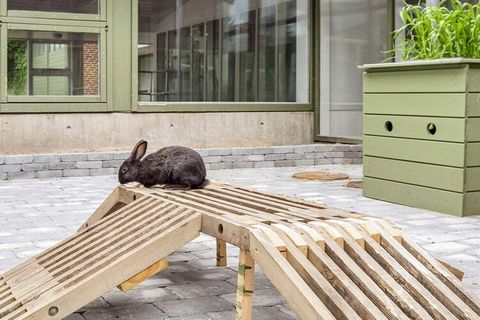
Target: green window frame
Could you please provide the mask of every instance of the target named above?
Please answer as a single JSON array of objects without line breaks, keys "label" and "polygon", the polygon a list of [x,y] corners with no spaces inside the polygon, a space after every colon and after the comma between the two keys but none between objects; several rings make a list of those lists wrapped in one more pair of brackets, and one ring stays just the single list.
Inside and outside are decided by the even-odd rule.
[{"label": "green window frame", "polygon": [[[310,0],[309,25],[310,25],[309,44],[309,50],[311,59],[311,63],[309,69],[309,85],[308,102],[230,102],[226,101],[214,102],[153,102],[139,101],[138,96],[138,66],[135,59],[132,67],[132,110],[135,112],[163,112],[167,113],[176,112],[255,112],[275,112],[304,111],[314,111],[315,103],[315,81],[314,79],[317,61],[314,59],[315,55],[314,49],[315,39],[314,9],[318,1]],[[134,13],[132,16],[132,57],[137,60],[138,54],[138,0],[133,0]]]},{"label": "green window frame", "polygon": [[[106,16],[107,0],[99,0],[99,15],[87,14],[63,13],[49,12],[7,10],[7,0],[0,0],[0,113],[33,113],[56,112],[104,112],[109,111],[107,103],[107,37]],[[94,96],[9,96],[7,91],[8,73],[7,61],[8,39],[8,30],[50,31],[80,33],[89,33],[98,34],[99,40],[99,94]]]}]

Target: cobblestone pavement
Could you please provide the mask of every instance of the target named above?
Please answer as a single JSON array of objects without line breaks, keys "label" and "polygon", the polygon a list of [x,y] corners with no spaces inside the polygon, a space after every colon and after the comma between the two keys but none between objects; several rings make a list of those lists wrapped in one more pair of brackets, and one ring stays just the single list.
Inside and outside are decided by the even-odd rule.
[{"label": "cobblestone pavement", "polygon": [[[361,165],[329,165],[312,167],[222,170],[210,172],[208,177],[262,190],[297,196],[314,201],[322,202],[332,206],[378,217],[389,218],[400,226],[407,234],[435,256],[452,264],[465,271],[465,283],[480,294],[480,217],[457,218],[429,211],[391,204],[362,197],[359,189],[345,188],[346,181],[324,183],[291,179],[291,174],[303,171],[324,170],[348,173],[353,180],[361,178]],[[228,268],[215,268],[215,241],[210,237],[203,235],[171,255],[169,268],[126,294],[115,289],[66,319],[68,320],[151,319],[234,319],[236,273],[238,249],[230,246],[228,250]],[[98,206],[117,184],[115,176],[5,181],[0,183],[0,271],[8,269],[71,235]],[[259,269],[255,278],[254,319],[272,319],[279,320],[296,318]]]}]

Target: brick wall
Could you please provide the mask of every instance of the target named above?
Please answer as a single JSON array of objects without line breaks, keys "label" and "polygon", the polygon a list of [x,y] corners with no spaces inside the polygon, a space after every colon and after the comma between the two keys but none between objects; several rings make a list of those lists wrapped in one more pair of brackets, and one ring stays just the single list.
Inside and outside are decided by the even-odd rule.
[{"label": "brick wall", "polygon": [[83,90],[84,88],[83,95],[99,95],[99,57],[98,42],[83,42]]},{"label": "brick wall", "polygon": [[[207,170],[229,169],[236,168],[253,168],[286,167],[339,164],[362,164],[362,145],[324,144],[313,144],[311,145],[281,146],[244,148],[240,147],[226,148],[196,149],[204,159]],[[0,156],[0,180],[44,178],[81,176],[112,175],[117,173],[120,166],[131,152],[104,152],[102,153],[87,153],[65,154]]]}]

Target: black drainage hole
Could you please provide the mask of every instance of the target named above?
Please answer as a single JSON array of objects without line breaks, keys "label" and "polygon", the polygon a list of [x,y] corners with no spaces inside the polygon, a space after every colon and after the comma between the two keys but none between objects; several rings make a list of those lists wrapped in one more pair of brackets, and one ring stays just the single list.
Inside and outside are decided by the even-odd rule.
[{"label": "black drainage hole", "polygon": [[434,135],[436,132],[437,131],[436,126],[434,123],[429,123],[427,126],[427,130],[430,134]]},{"label": "black drainage hole", "polygon": [[386,121],[385,124],[385,128],[388,132],[392,132],[393,128],[393,125],[391,121]]},{"label": "black drainage hole", "polygon": [[223,226],[224,225],[220,224],[218,226],[218,232],[221,234],[223,234]]}]

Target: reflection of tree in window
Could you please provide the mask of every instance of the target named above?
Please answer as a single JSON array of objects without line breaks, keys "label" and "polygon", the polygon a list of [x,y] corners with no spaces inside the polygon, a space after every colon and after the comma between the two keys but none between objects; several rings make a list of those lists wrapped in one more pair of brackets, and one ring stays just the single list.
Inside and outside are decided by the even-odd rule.
[{"label": "reflection of tree in window", "polygon": [[9,95],[98,95],[99,56],[98,45],[98,34],[92,34],[51,32],[37,32],[18,30],[9,30],[9,57],[21,55],[21,59],[10,59],[8,69]]}]

